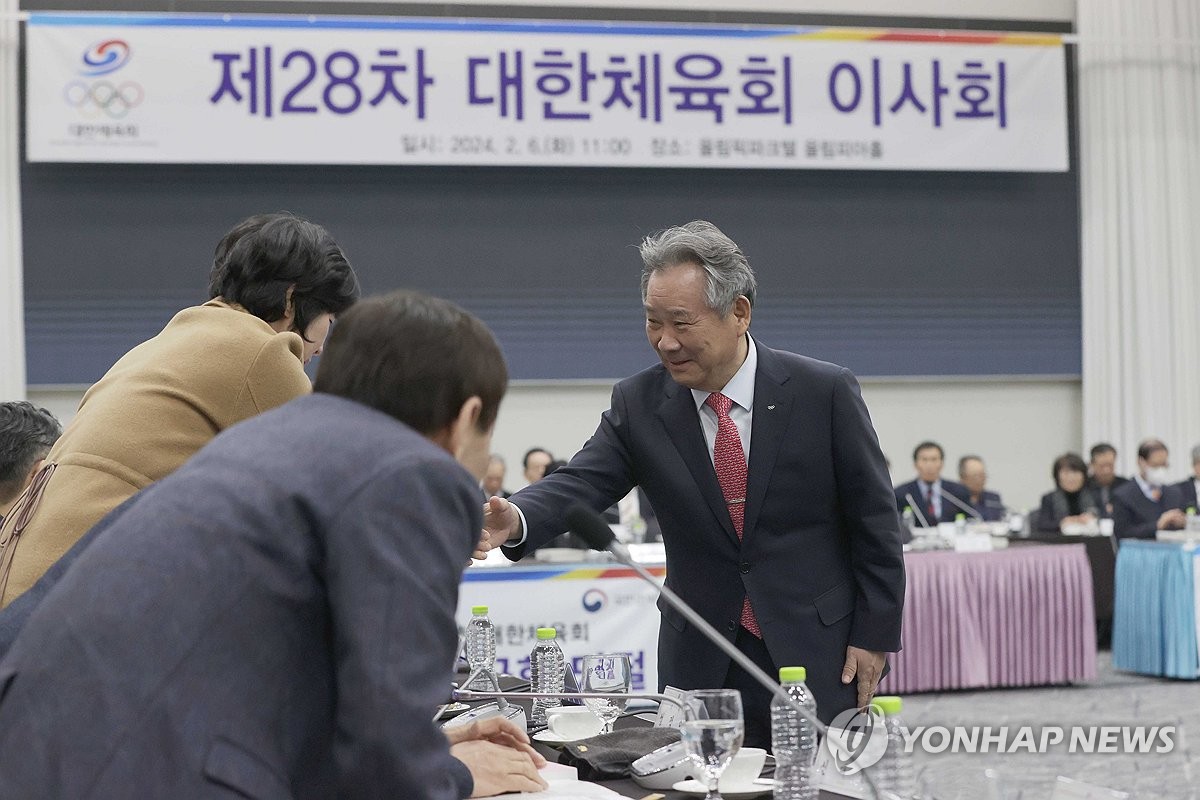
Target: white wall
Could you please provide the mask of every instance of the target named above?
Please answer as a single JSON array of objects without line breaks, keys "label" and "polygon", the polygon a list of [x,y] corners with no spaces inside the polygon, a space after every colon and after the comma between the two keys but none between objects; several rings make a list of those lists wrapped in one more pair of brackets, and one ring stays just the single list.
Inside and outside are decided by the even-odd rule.
[{"label": "white wall", "polygon": [[[1012,506],[1024,508],[1037,504],[1041,494],[1050,489],[1050,463],[1062,452],[1081,449],[1081,393],[1078,379],[866,379],[862,380],[863,392],[887,457],[891,460],[895,482],[911,479],[911,451],[915,444],[927,438],[939,441],[947,451],[947,476],[952,478],[958,457],[967,453],[982,455],[988,465],[991,486]],[[526,449],[534,445],[547,448],[559,458],[570,458],[594,431],[601,412],[608,407],[612,382],[522,382],[511,385],[498,419],[493,448],[508,461],[507,489],[514,490],[524,484],[519,462]],[[65,424],[71,419],[86,386],[32,386],[29,391],[30,400],[54,413]]]},{"label": "white wall", "polygon": [[[991,485],[1008,505],[1028,509],[1051,487],[1050,466],[1054,458],[1068,450],[1081,450],[1081,393],[1078,379],[1017,380],[863,379],[863,392],[886,455],[891,461],[896,483],[912,478],[911,451],[924,438],[939,441],[947,452],[947,477],[953,477],[958,458],[967,453],[981,454],[988,466]],[[519,460],[529,446],[544,446],[560,458],[569,458],[594,431],[601,412],[608,407],[611,383],[545,383],[519,382],[510,387],[497,424],[493,448],[509,462],[509,490],[523,486]]]}]

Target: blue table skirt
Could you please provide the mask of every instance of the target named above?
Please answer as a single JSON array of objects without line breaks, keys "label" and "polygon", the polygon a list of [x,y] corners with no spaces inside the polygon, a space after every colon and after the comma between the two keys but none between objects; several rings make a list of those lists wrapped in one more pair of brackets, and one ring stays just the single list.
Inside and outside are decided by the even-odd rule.
[{"label": "blue table skirt", "polygon": [[1198,653],[1196,607],[1196,562],[1200,557],[1200,547],[1152,541],[1124,540],[1119,549],[1116,565],[1112,650],[1114,666],[1119,670],[1177,678],[1192,679],[1200,678],[1200,657]]}]

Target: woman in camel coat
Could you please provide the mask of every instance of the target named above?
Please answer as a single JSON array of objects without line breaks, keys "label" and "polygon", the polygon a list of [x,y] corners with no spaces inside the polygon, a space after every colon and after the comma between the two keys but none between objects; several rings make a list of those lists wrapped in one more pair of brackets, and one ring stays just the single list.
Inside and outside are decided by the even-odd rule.
[{"label": "woman in camel coat", "polygon": [[172,472],[225,428],[312,391],[303,367],[321,348],[334,316],[354,302],[359,292],[356,276],[336,243],[323,228],[286,213],[254,216],[235,227],[217,247],[210,283],[211,301],[179,312],[158,335],[128,352],[85,394],[77,413],[47,457],[45,465],[0,527],[0,604],[5,606],[25,591],[94,524],[130,496]]}]

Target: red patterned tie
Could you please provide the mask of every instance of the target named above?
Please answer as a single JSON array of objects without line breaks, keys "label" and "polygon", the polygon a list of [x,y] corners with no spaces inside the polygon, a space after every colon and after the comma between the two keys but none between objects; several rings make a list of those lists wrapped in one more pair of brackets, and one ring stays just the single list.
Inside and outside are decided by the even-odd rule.
[{"label": "red patterned tie", "polygon": [[[740,541],[743,536],[745,503],[747,480],[747,464],[739,433],[729,414],[732,404],[731,399],[720,393],[711,393],[705,403],[717,413],[718,429],[714,446],[714,463],[717,476],[735,531]],[[747,595],[743,603],[740,622],[744,628],[760,639],[762,635]]]}]

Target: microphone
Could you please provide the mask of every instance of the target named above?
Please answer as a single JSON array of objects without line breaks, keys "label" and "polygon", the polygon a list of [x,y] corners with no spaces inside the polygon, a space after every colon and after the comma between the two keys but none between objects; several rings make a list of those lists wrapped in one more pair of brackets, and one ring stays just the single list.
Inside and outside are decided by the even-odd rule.
[{"label": "microphone", "polygon": [[905,493],[905,500],[921,522],[923,527],[929,528],[930,526],[929,522],[921,511],[918,505],[915,501],[911,493]]},{"label": "microphone", "polygon": [[938,488],[939,495],[948,500],[954,505],[980,522],[984,521],[982,515],[970,505],[965,503],[946,491],[939,485]]},{"label": "microphone", "polygon": [[582,504],[575,504],[566,512],[565,519],[570,530],[578,535],[594,550],[606,550],[614,555],[619,562],[631,568],[644,580],[654,587],[661,596],[678,611],[709,640],[731,658],[759,683],[776,697],[787,703],[814,726],[822,734],[827,734],[827,726],[818,719],[805,707],[797,702],[789,695],[757,665],[725,638],[672,590],[660,583],[643,567],[631,557],[627,547],[616,540],[612,530],[600,515]]}]

